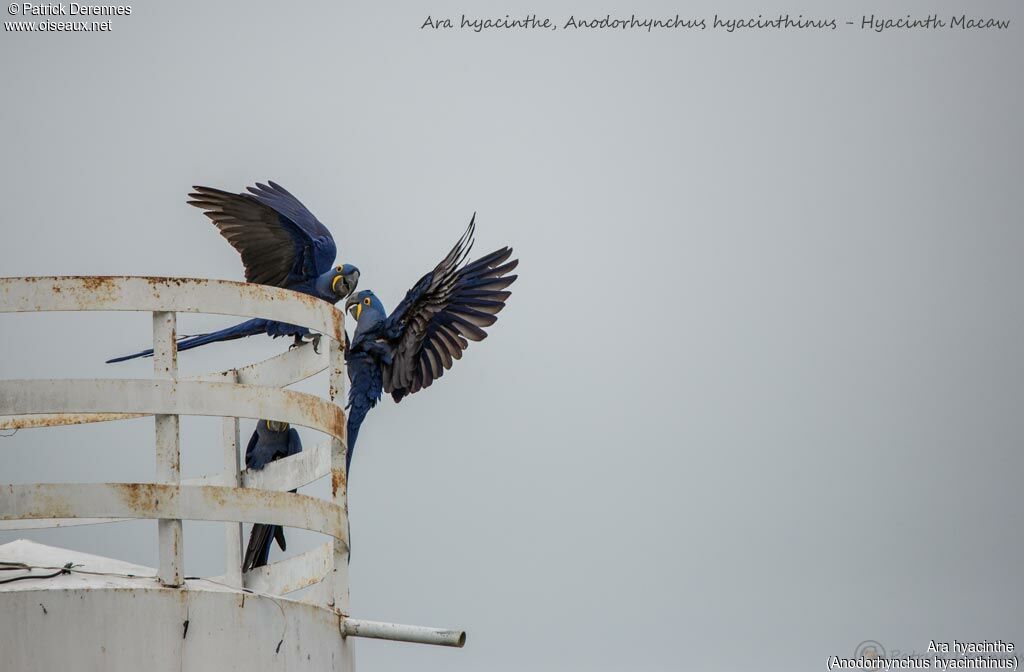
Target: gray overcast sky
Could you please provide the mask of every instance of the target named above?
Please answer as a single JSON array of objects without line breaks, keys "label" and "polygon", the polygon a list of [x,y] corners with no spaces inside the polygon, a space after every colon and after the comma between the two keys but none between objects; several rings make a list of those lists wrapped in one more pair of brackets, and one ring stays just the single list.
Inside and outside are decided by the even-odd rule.
[{"label": "gray overcast sky", "polygon": [[[713,3],[470,3],[479,16],[530,11],[563,19],[574,13],[836,15],[972,12],[1013,18],[1005,32],[664,32],[436,33],[418,30],[427,15],[457,17],[470,6],[440,1],[375,3],[140,2],[106,34],[2,34],[0,275],[125,274],[242,278],[238,256],[183,198],[192,183],[230,189],[271,177],[291,190],[332,229],[341,252],[389,307],[445,253],[477,211],[479,253],[511,243],[522,262],[511,300],[490,334],[435,386],[397,406],[386,400],[364,424],[351,482],[353,615],[371,619],[465,627],[471,638],[463,651],[360,640],[356,656],[362,669],[487,670],[812,670],[869,638],[905,652],[925,650],[929,639],[1006,639],[1023,644],[1024,584],[1020,571],[1024,412],[1024,231],[1021,226],[1022,129],[1020,7],[1015,2]],[[149,360],[109,367],[102,360],[147,344],[150,319],[140,314],[0,315],[2,378],[148,376]],[[2,481],[147,480],[153,476],[151,420],[20,433],[0,443]],[[155,525],[142,523],[2,535],[156,564]],[[278,353],[286,343],[251,339],[182,354],[183,373],[223,368]],[[186,419],[183,432],[186,477],[218,469],[217,420]],[[195,523],[185,530],[188,573],[221,573],[221,526]],[[187,334],[230,323],[228,317],[185,316],[180,329]],[[320,538],[294,531],[290,548],[309,548]],[[322,378],[300,388],[324,391]]]}]

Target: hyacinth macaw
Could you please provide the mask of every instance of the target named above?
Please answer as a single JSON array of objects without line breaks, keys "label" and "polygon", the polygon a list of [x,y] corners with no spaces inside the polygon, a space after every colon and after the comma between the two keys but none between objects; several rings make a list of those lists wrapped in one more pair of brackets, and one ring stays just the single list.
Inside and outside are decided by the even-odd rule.
[{"label": "hyacinth macaw", "polygon": [[[350,295],[358,284],[359,270],[351,264],[333,266],[337,250],[331,232],[294,196],[274,181],[247,188],[248,193],[234,194],[208,187],[195,186],[187,203],[203,210],[233,247],[241,254],[247,282],[276,286],[308,294],[334,304]],[[253,319],[212,333],[181,337],[176,348],[182,351],[210,343],[231,340],[257,334],[267,334],[273,337],[294,336],[296,345],[310,332],[306,328],[264,319]],[[106,360],[111,363],[152,356],[152,348],[137,353]],[[314,337],[315,348],[319,337]]]},{"label": "hyacinth macaw", "polygon": [[475,222],[475,215],[465,233],[442,261],[419,280],[390,315],[372,291],[364,290],[350,296],[345,307],[356,322],[356,328],[345,352],[349,381],[347,432],[348,439],[347,468],[351,461],[361,424],[384,392],[390,393],[395,401],[429,386],[459,359],[470,341],[481,341],[487,336],[484,328],[493,325],[511,293],[505,290],[518,276],[507,274],[517,267],[518,260],[508,261],[513,249],[504,247],[470,263],[464,263],[472,245]]},{"label": "hyacinth macaw", "polygon": [[[297,431],[284,422],[259,420],[246,449],[245,462],[248,469],[261,470],[270,462],[299,453],[303,448]],[[258,523],[253,525],[243,563],[242,571],[247,571],[267,564],[272,543],[275,539],[282,551],[287,550],[283,527],[276,525]]]}]

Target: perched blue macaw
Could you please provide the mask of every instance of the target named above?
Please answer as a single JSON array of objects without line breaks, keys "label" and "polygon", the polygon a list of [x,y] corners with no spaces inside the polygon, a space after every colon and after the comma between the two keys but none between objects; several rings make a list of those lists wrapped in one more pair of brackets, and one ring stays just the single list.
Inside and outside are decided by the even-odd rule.
[{"label": "perched blue macaw", "polygon": [[[261,470],[270,462],[299,453],[303,448],[297,431],[284,422],[259,420],[246,449],[245,462],[248,469]],[[253,525],[243,563],[243,572],[267,564],[272,541],[276,539],[282,551],[287,549],[282,526],[258,523]]]},{"label": "perched blue macaw", "polygon": [[[333,266],[337,251],[331,232],[294,196],[274,181],[248,188],[248,193],[234,194],[208,187],[195,186],[188,203],[203,210],[233,247],[241,254],[247,282],[277,286],[308,294],[334,304],[350,295],[358,284],[359,270],[351,264]],[[267,334],[273,337],[293,336],[297,345],[310,332],[306,328],[264,319],[253,319],[212,333],[181,337],[176,348],[182,351],[210,343],[231,340],[257,334]],[[107,360],[112,363],[153,355],[152,348],[137,353]]]},{"label": "perched blue macaw", "polygon": [[350,383],[347,428],[348,443],[347,468],[351,461],[360,427],[370,409],[374,407],[386,390],[397,403],[407,395],[429,386],[459,359],[470,341],[481,341],[487,336],[483,328],[492,325],[511,293],[505,290],[518,276],[508,274],[517,266],[518,260],[508,261],[513,249],[505,247],[472,262],[463,264],[472,246],[475,223],[475,215],[465,233],[450,252],[434,269],[419,280],[390,315],[372,291],[364,290],[350,296],[345,304],[357,325],[345,353]]}]

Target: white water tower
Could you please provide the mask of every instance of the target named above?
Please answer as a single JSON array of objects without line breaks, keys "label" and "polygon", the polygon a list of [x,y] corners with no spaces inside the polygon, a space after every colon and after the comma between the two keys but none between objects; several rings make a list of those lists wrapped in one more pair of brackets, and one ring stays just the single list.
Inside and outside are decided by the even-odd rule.
[{"label": "white water tower", "polygon": [[[0,546],[0,670],[17,672],[112,671],[179,672],[287,670],[353,670],[353,637],[368,637],[462,647],[465,632],[358,620],[349,617],[347,486],[345,468],[345,415],[336,401],[344,398],[343,313],[326,302],[287,290],[253,284],[196,279],[125,277],[0,278],[0,312],[117,310],[153,313],[154,376],[150,379],[0,380],[0,429],[55,426],[154,416],[156,471],[153,483],[42,483],[0,485],[0,530],[110,523],[128,519],[158,519],[159,568],[151,568],[20,540]],[[175,335],[178,312],[208,313],[264,318],[303,326],[322,334],[329,345],[318,353],[308,344],[247,367],[183,379],[177,377]],[[238,417],[278,419],[323,433],[325,441],[252,473],[240,467],[238,421]],[[329,539],[320,547],[242,574],[242,522],[274,524],[316,531]],[[184,481],[180,478],[179,418],[182,414],[223,417],[221,450],[225,463],[221,473]],[[183,573],[181,520],[225,521],[225,576],[191,578]],[[282,388],[326,369],[331,372],[328,399]],[[331,500],[287,492],[328,476],[331,480]],[[300,600],[288,596],[306,588]]]}]

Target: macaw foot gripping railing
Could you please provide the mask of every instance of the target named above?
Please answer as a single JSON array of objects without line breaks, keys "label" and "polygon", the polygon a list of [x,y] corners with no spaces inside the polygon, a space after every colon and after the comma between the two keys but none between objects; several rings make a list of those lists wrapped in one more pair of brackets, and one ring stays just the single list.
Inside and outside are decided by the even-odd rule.
[{"label": "macaw foot gripping railing", "polygon": [[[336,401],[344,397],[343,313],[327,302],[284,289],[244,283],[198,279],[130,277],[37,277],[33,278],[0,278],[0,312],[55,311],[150,311],[153,317],[154,378],[141,380],[124,379],[0,380],[0,429],[77,424],[151,415],[155,417],[156,482],[152,483],[48,484],[0,484],[0,530],[63,526],[142,518],[158,519],[159,559],[157,576],[164,587],[183,586],[182,519],[226,521],[226,574],[216,580],[230,586],[276,597],[313,586],[305,601],[337,613],[340,635],[462,646],[464,632],[349,619],[345,415]],[[176,313],[210,313],[264,318],[309,328],[326,336],[329,345],[318,353],[307,345],[247,367],[185,379],[177,378]],[[275,419],[323,432],[330,440],[254,472],[242,470],[239,457],[239,417]],[[241,522],[274,524],[310,530],[330,536],[333,540],[311,551],[241,574]],[[224,471],[217,476],[181,481],[180,471],[179,419],[181,415],[222,416]],[[316,374],[329,368],[329,399],[281,388]],[[330,474],[330,501],[288,492]]]}]

